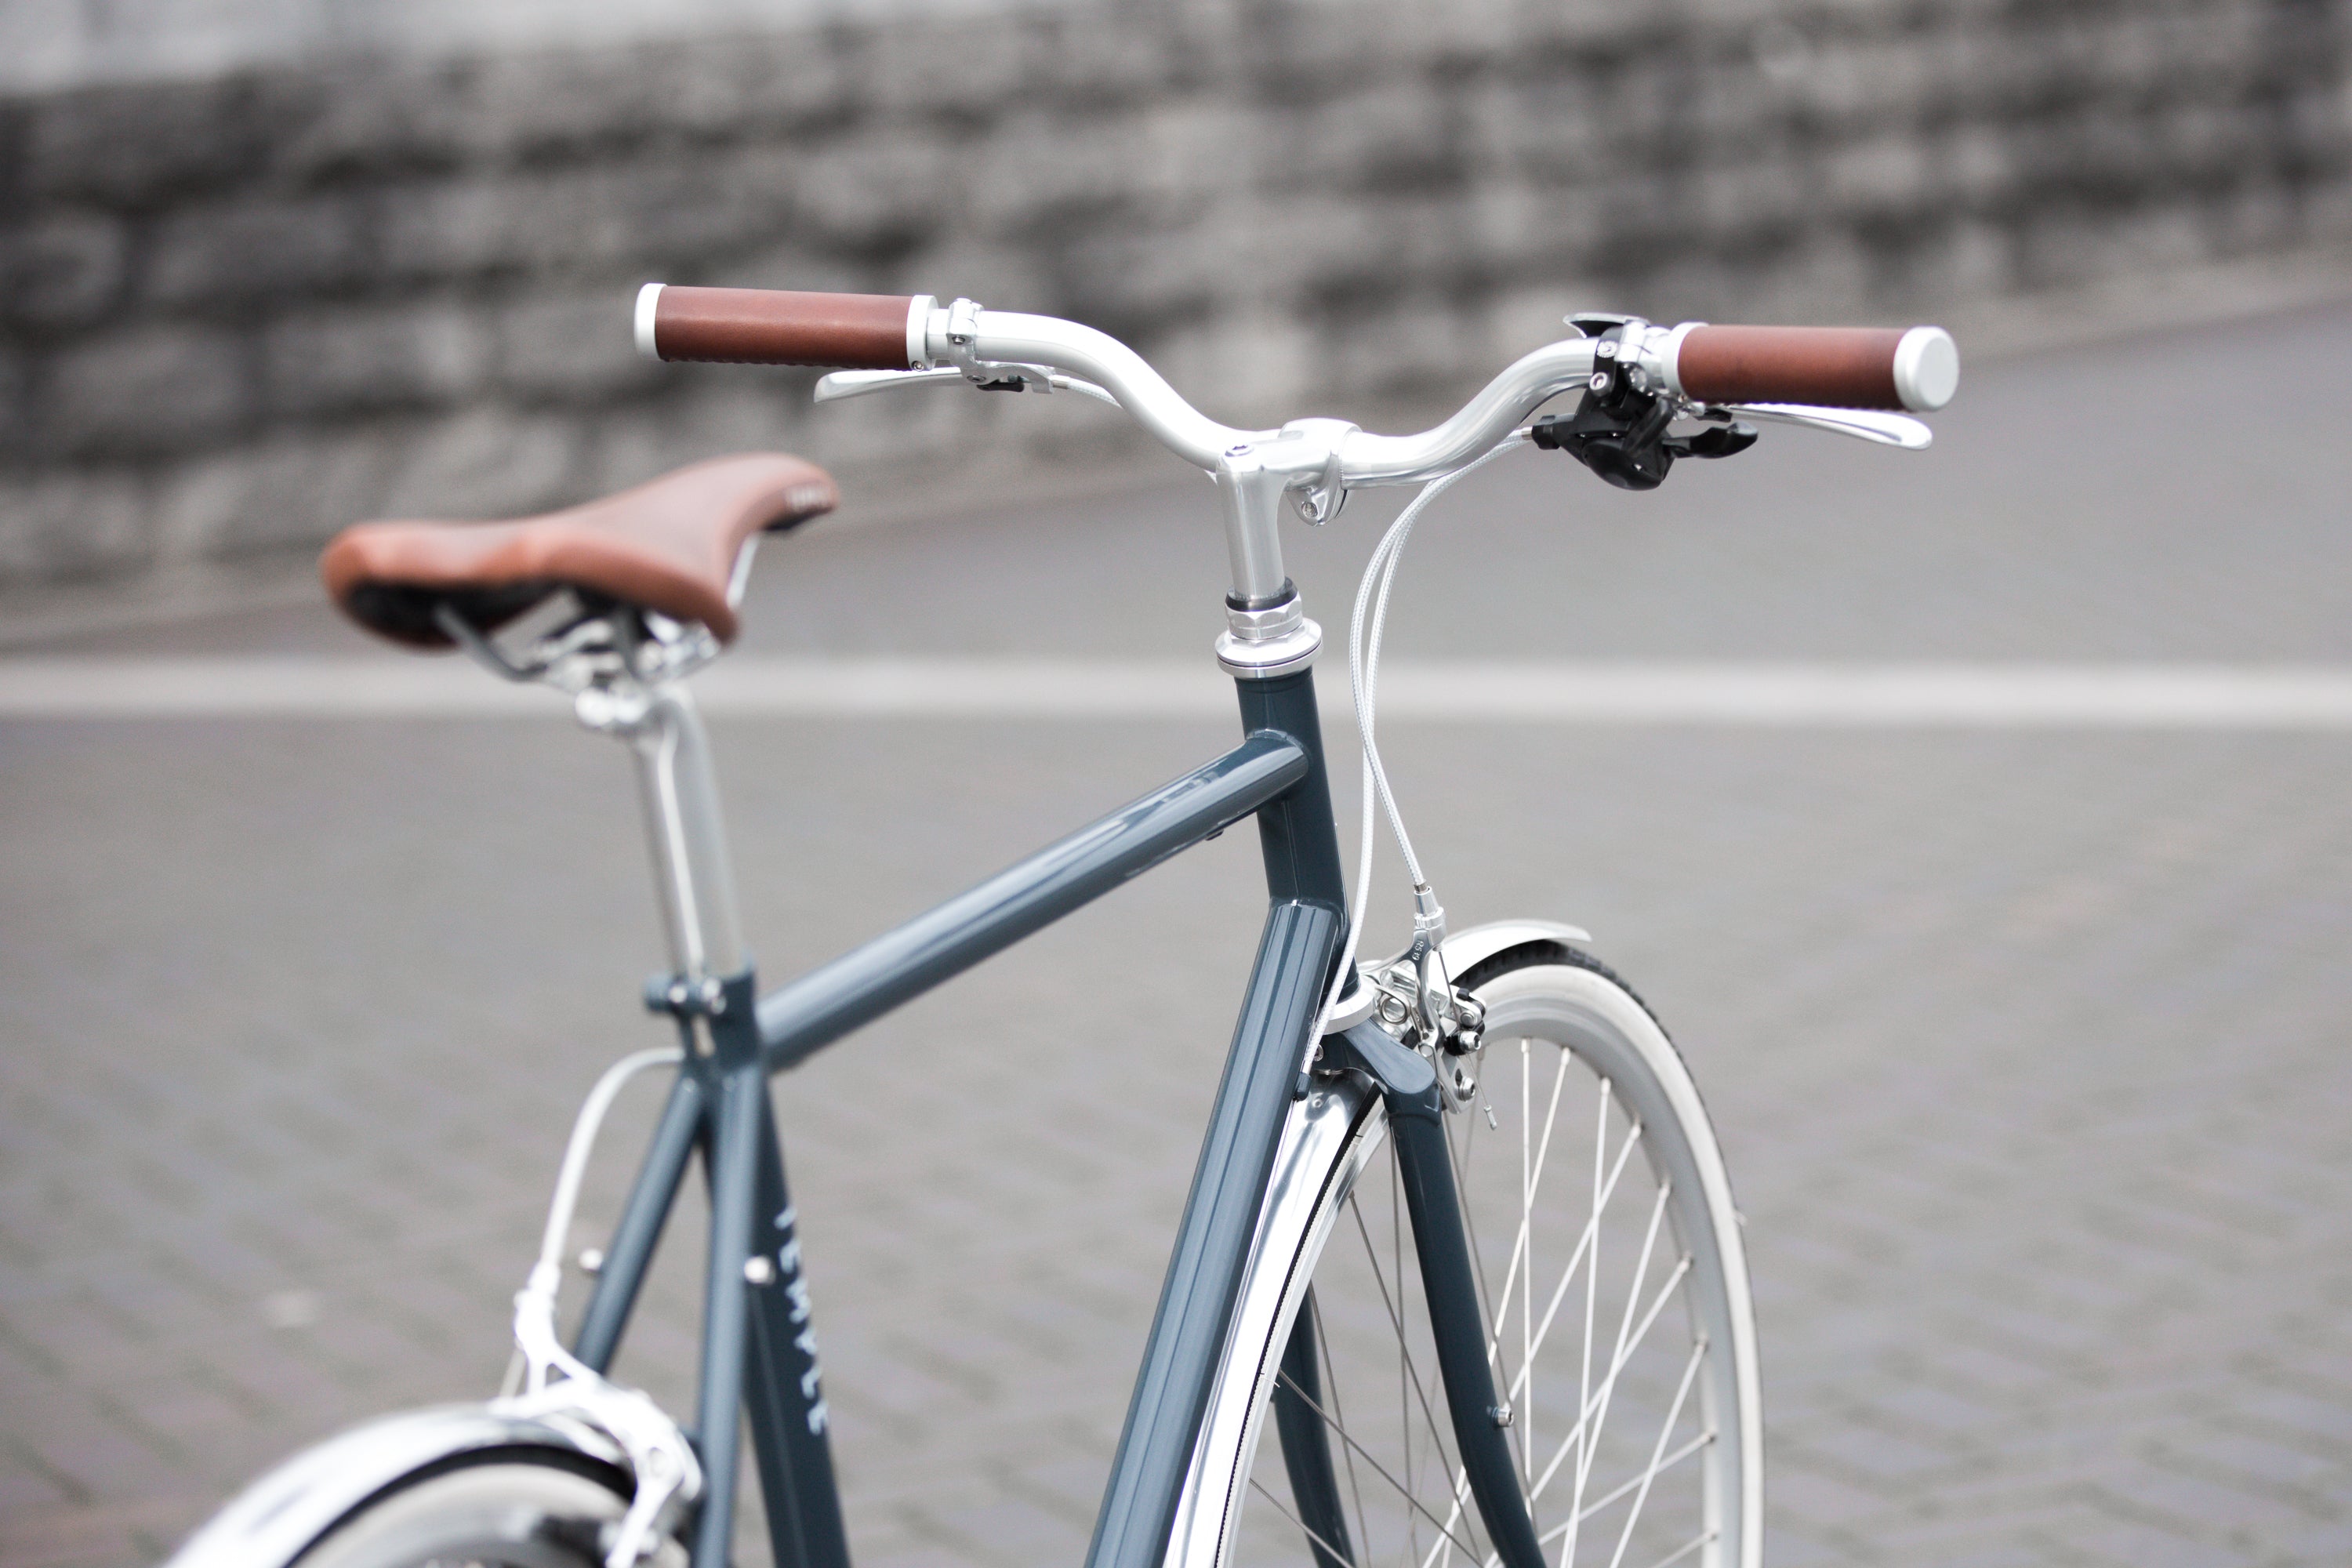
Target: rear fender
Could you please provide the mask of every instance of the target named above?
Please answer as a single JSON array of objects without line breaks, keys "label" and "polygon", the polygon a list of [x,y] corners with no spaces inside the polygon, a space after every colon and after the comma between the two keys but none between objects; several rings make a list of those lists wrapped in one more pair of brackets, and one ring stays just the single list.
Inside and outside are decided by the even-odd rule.
[{"label": "rear fender", "polygon": [[623,1451],[603,1434],[585,1425],[560,1417],[520,1416],[477,1404],[433,1407],[378,1419],[344,1432],[293,1457],[250,1485],[184,1543],[163,1568],[285,1568],[357,1507],[423,1472],[502,1454],[551,1456],[608,1469],[625,1489],[628,1472]]}]

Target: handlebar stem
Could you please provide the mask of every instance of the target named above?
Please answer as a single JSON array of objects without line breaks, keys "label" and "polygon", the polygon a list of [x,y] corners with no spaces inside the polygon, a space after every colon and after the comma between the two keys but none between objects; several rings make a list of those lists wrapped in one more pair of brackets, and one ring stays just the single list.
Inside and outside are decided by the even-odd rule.
[{"label": "handlebar stem", "polygon": [[1285,598],[1292,591],[1283,565],[1278,526],[1284,493],[1291,482],[1291,474],[1269,460],[1257,442],[1238,442],[1219,455],[1213,473],[1224,517],[1232,584],[1229,603],[1239,609],[1265,609]]}]

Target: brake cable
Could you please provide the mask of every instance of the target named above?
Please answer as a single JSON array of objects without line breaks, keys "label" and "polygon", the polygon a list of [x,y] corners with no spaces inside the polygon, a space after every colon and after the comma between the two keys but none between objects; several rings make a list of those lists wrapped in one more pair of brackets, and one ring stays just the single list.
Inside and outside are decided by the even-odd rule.
[{"label": "brake cable", "polygon": [[1323,1011],[1327,1020],[1356,980],[1355,964],[1369,903],[1374,855],[1376,804],[1385,816],[1414,890],[1414,942],[1404,956],[1417,964],[1423,1037],[1435,1043],[1444,1019],[1451,1016],[1452,995],[1436,952],[1445,935],[1444,916],[1412,847],[1379,753],[1376,733],[1378,666],[1391,593],[1405,543],[1423,510],[1449,488],[1529,438],[1525,429],[1515,431],[1474,461],[1427,482],[1385,531],[1369,560],[1355,599],[1349,635],[1349,678],[1361,754],[1361,828],[1354,900],[1345,943]]}]

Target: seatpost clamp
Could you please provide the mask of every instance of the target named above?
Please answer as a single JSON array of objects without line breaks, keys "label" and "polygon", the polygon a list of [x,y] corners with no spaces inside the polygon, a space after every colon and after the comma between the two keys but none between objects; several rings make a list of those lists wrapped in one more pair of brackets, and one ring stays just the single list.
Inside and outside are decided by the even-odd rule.
[{"label": "seatpost clamp", "polygon": [[725,984],[716,976],[691,977],[673,973],[651,976],[645,984],[643,996],[647,1011],[687,1021],[698,1017],[720,1017],[728,1012]]}]

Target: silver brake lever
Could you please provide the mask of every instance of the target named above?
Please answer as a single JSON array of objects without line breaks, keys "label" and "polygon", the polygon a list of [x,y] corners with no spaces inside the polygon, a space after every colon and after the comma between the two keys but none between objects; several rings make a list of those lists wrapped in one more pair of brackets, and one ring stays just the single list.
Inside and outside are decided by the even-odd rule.
[{"label": "silver brake lever", "polygon": [[[899,387],[966,380],[965,372],[952,365],[919,370],[849,370],[832,372],[818,380],[814,396],[817,403],[826,403]],[[1093,383],[1029,366],[1005,366],[1006,371],[1018,374],[1029,391],[1071,391],[1118,407],[1118,400],[1105,389]]]},{"label": "silver brake lever", "polygon": [[952,365],[922,370],[846,370],[831,372],[818,379],[814,393],[814,401],[821,404],[898,387],[962,380],[962,372]]},{"label": "silver brake lever", "polygon": [[1931,445],[1933,432],[1922,422],[1902,415],[1871,410],[1835,409],[1795,405],[1717,405],[1732,416],[1813,428],[1910,450],[1924,450]]}]

